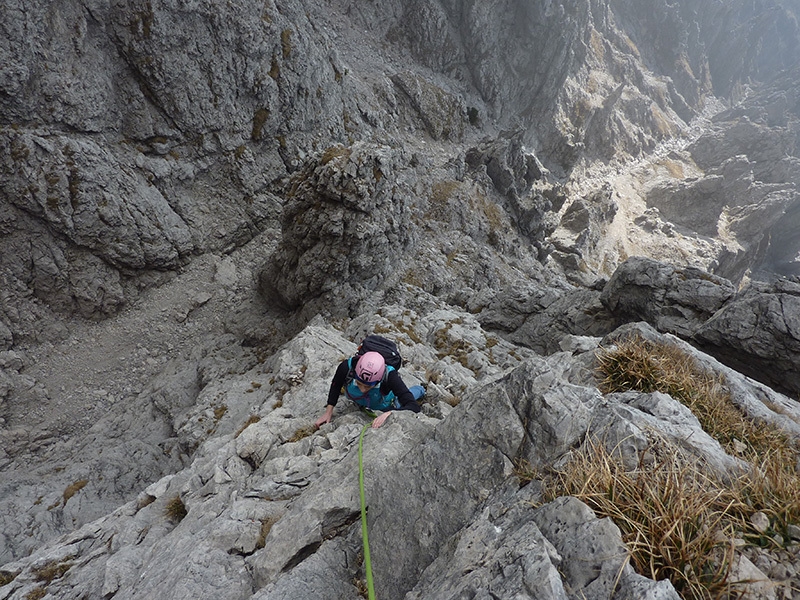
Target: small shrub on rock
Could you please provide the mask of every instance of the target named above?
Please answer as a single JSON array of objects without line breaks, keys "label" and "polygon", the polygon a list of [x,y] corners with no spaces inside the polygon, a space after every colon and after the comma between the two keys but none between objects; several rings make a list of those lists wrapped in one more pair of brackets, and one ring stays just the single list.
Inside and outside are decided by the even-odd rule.
[{"label": "small shrub on rock", "polygon": [[47,592],[46,588],[42,586],[38,586],[30,591],[25,595],[25,600],[40,600],[46,596]]},{"label": "small shrub on rock", "polygon": [[170,520],[178,524],[187,514],[187,510],[182,500],[178,494],[169,501],[167,503],[165,507],[165,516]]},{"label": "small shrub on rock", "polygon": [[312,423],[312,425],[305,426],[298,429],[295,432],[287,441],[291,443],[299,441],[311,435],[316,431],[316,427]]},{"label": "small shrub on rock", "polygon": [[19,574],[7,571],[0,571],[0,587],[4,586],[12,582],[16,577]]}]

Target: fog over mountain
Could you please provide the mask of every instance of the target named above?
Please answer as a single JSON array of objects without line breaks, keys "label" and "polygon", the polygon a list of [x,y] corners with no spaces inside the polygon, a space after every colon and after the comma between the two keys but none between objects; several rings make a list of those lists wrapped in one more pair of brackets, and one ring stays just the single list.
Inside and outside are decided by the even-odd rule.
[{"label": "fog over mountain", "polygon": [[[547,502],[543,474],[560,469],[594,436],[623,454],[626,466],[646,464],[652,448],[679,448],[728,483],[754,466],[718,441],[674,393],[606,390],[597,378],[598,354],[629,336],[675,347],[719,381],[745,419],[795,441],[800,433],[800,6],[798,0],[359,0],[229,0],[4,0],[0,10],[0,598],[359,598],[364,575],[358,490],[358,437],[368,418],[342,398],[331,423],[315,430],[336,365],[370,332],[396,339],[404,358],[403,380],[428,387],[420,414],[398,411],[363,439],[376,596],[382,599],[519,598],[690,598],[677,582],[637,571],[618,527],[569,495]],[[726,535],[731,582],[748,598],[800,598],[799,524],[771,515],[762,549]]]}]

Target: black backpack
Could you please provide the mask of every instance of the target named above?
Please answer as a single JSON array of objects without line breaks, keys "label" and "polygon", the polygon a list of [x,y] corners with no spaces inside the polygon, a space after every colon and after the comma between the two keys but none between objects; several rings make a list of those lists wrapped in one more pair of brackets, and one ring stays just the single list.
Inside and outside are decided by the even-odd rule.
[{"label": "black backpack", "polygon": [[356,356],[360,356],[367,352],[373,351],[381,354],[384,358],[386,364],[391,366],[396,370],[400,369],[403,361],[396,344],[392,341],[379,335],[372,334],[365,337],[357,348]]}]

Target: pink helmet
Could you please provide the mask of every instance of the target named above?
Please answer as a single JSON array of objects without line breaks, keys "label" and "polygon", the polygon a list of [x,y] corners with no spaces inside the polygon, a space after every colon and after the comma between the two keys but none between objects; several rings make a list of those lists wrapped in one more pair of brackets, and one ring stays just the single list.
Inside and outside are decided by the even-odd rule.
[{"label": "pink helmet", "polygon": [[361,356],[356,365],[355,372],[357,379],[365,383],[374,384],[380,382],[383,378],[386,368],[385,361],[382,355],[378,352],[370,351]]}]

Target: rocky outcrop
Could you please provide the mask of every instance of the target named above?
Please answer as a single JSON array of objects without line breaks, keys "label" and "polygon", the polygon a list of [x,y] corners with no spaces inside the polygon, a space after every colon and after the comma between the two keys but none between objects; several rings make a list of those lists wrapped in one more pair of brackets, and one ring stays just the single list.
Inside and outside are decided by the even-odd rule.
[{"label": "rocky outcrop", "polygon": [[600,293],[596,290],[567,287],[563,289],[516,284],[507,286],[495,292],[477,315],[484,327],[500,330],[509,341],[531,348],[542,355],[549,355],[564,349],[561,343],[570,336],[602,336],[610,332],[614,326],[613,317],[599,301]]},{"label": "rocky outcrop", "polygon": [[621,264],[604,287],[599,300],[617,320],[618,324],[634,321],[646,321],[662,332],[676,335],[683,338],[689,338],[735,295],[736,290],[729,281],[696,268],[677,268],[645,257],[633,257]]},{"label": "rocky outcrop", "polygon": [[797,177],[800,167],[800,159],[796,156],[797,136],[791,132],[800,115],[791,98],[797,96],[797,74],[796,70],[749,97],[739,105],[716,116],[710,129],[688,147],[692,160],[704,171],[701,177],[658,183],[647,192],[647,205],[658,209],[664,218],[682,228],[719,239],[724,244],[714,267],[714,272],[733,281],[740,281],[745,274],[762,270],[791,274],[798,247],[793,225],[798,203]]},{"label": "rocky outcrop", "polygon": [[587,287],[594,283],[598,269],[596,265],[592,265],[592,257],[597,255],[619,210],[619,206],[610,187],[606,185],[586,198],[576,198],[563,212],[558,228],[549,239],[554,249],[553,257],[563,268],[572,282]]},{"label": "rocky outcrop", "polygon": [[800,284],[790,280],[780,280],[771,285],[755,283],[738,295],[696,331],[694,338],[706,351],[740,371],[768,384],[776,389],[783,390],[793,394],[800,392],[800,378],[797,373],[800,362]]},{"label": "rocky outcrop", "polygon": [[668,581],[655,582],[639,577],[625,562],[626,551],[619,541],[619,533],[610,521],[597,519],[587,506],[574,498],[561,498],[534,511],[526,509],[532,490],[524,489],[508,498],[505,505],[487,508],[459,537],[457,546],[451,552],[441,555],[425,572],[422,579],[406,599],[438,598],[447,599],[487,591],[500,597],[522,594],[523,598],[566,599],[578,594],[588,598],[601,597],[675,599],[680,598]]},{"label": "rocky outcrop", "polygon": [[[261,289],[271,303],[295,309],[323,295],[330,310],[347,311],[354,300],[376,291],[397,269],[399,257],[407,251],[412,241],[411,205],[413,193],[405,165],[408,161],[404,154],[386,147],[356,146],[346,148],[339,146],[331,147],[292,177],[287,192],[288,201],[282,217],[282,239],[269,264],[260,276]],[[333,294],[342,294],[344,298],[333,300]]]},{"label": "rocky outcrop", "polygon": [[404,71],[393,76],[392,81],[397,87],[403,96],[407,97],[413,109],[418,115],[422,122],[424,130],[435,140],[442,140],[459,141],[463,138],[467,122],[467,112],[463,99],[455,96],[417,74],[409,71]]},{"label": "rocky outcrop", "polygon": [[525,153],[522,143],[522,131],[515,134],[505,134],[494,140],[486,140],[467,151],[465,161],[471,169],[485,168],[487,174],[500,194],[511,197],[518,197],[524,195],[535,181],[543,179],[544,169],[534,155]]},{"label": "rocky outcrop", "polygon": [[798,318],[800,286],[791,279],[778,279],[771,284],[754,282],[738,294],[730,282],[698,269],[678,268],[646,258],[638,257],[628,260],[620,266],[606,285],[599,299],[618,323],[645,321],[661,332],[673,334],[696,343],[708,353],[739,371],[780,390],[794,394],[800,389],[796,374],[798,366]]},{"label": "rocky outcrop", "polygon": [[3,190],[14,206],[42,221],[48,229],[64,237],[76,246],[86,248],[93,254],[114,267],[131,269],[176,267],[180,258],[193,250],[189,228],[169,205],[161,193],[140,173],[126,173],[117,159],[104,148],[88,140],[75,141],[67,137],[47,135],[43,136],[25,132],[19,135],[9,134],[4,140],[2,164],[10,166],[16,164],[14,170],[5,168],[6,184]]},{"label": "rocky outcrop", "polygon": [[468,149],[465,156],[465,164],[480,177],[481,173],[485,172],[499,195],[503,205],[507,206],[509,213],[520,233],[533,242],[538,251],[539,260],[544,261],[551,250],[548,238],[558,224],[557,214],[566,199],[562,187],[552,182],[547,171],[534,154],[526,151],[522,143],[524,132],[520,130],[514,133],[505,132],[495,139],[484,140],[478,145]]},{"label": "rocky outcrop", "polygon": [[[232,250],[264,231],[277,228],[282,203],[280,182],[323,148],[369,139],[390,145],[422,137],[459,145],[453,156],[502,130],[515,131],[537,164],[523,176],[528,180],[545,164],[558,176],[568,175],[575,165],[638,156],[684,131],[710,89],[728,97],[742,80],[766,81],[797,45],[797,30],[776,25],[789,22],[785,7],[766,2],[725,6],[689,1],[674,6],[655,0],[644,3],[546,3],[532,7],[509,0],[488,14],[477,5],[427,0],[399,6],[388,0],[367,8],[347,0],[324,7],[307,7],[295,0],[284,0],[257,7],[233,2],[222,9],[206,1],[185,7],[169,0],[150,2],[131,1],[109,5],[83,2],[24,11],[14,1],[4,7],[0,84],[3,227],[2,271],[14,303],[39,314],[40,332],[7,314],[0,321],[21,340],[47,334],[58,313],[102,318],[117,311],[156,279],[151,270],[175,270],[200,252]],[[523,233],[533,239],[543,259],[552,250],[541,231],[552,231],[551,214],[566,201],[561,191],[536,189],[506,203]],[[774,200],[768,211],[746,208],[731,226],[738,238],[774,223],[780,239],[791,239],[791,230],[774,219],[790,198],[777,180],[753,190]],[[595,243],[601,228],[586,240],[568,239],[559,250],[566,255],[606,251]],[[738,26],[758,50],[748,54],[727,42],[727,32]],[[739,257],[719,273],[732,279],[761,260]],[[775,118],[792,94],[761,96],[776,128]],[[489,162],[487,171],[503,194],[510,190],[503,166]],[[572,233],[591,208],[592,201],[567,212]],[[774,243],[775,250],[757,255],[778,266],[792,262]],[[604,261],[584,260],[592,272]],[[658,29],[643,17],[658,15]],[[29,231],[37,231],[35,243],[27,243]],[[27,302],[34,295],[45,308]],[[736,242],[726,248],[738,257]],[[653,204],[663,204],[654,191]]]},{"label": "rocky outcrop", "polygon": [[[468,384],[458,405],[434,417],[395,412],[383,428],[365,433],[364,462],[371,555],[377,593],[383,598],[451,598],[470,590],[511,591],[526,598],[607,598],[619,584],[615,598],[677,598],[669,582],[644,579],[627,565],[619,530],[576,499],[564,497],[542,505],[538,483],[520,488],[514,466],[521,458],[541,467],[563,460],[589,431],[611,449],[623,449],[625,460],[637,465],[657,435],[666,437],[722,472],[736,473],[743,465],[707,436],[689,411],[666,394],[601,395],[592,382],[590,352],[521,360],[507,356],[504,376],[479,376]],[[189,466],[143,489],[136,500],[21,559],[4,565],[2,571],[13,576],[2,592],[4,598],[22,598],[40,586],[58,598],[110,595],[121,598],[142,598],[164,593],[177,598],[302,598],[313,592],[329,598],[357,594],[354,584],[361,575],[357,462],[358,438],[366,419],[359,412],[340,405],[333,422],[316,432],[306,429],[326,393],[330,365],[355,347],[340,333],[318,320],[266,362],[216,385],[212,398],[224,398],[228,408],[216,434],[202,441]],[[629,327],[603,343],[635,333],[679,345],[711,369],[724,371],[737,402],[754,417],[760,411],[790,435],[800,435],[799,411],[784,397],[785,412],[768,409],[762,388],[677,340],[641,326]],[[402,373],[414,383],[426,358],[426,343],[401,348],[408,361]],[[431,320],[415,317],[407,337],[434,336]],[[48,583],[36,578],[45,567],[61,569]],[[428,412],[434,414],[437,384],[430,383]],[[260,391],[256,396],[236,395],[243,382]],[[496,344],[482,352],[497,357]],[[457,364],[449,355],[441,363]],[[69,501],[87,492],[88,484]],[[770,403],[782,398],[772,391]]]},{"label": "rocky outcrop", "polygon": [[[495,19],[487,20],[485,11],[477,4],[424,1],[409,5],[402,25],[398,24],[416,58],[428,67],[455,77],[468,77],[491,118],[507,129],[515,128],[521,117],[526,132],[525,140],[540,156],[546,166],[559,174],[569,171],[581,158],[633,154],[682,128],[673,107],[686,108],[686,102],[667,81],[649,77],[638,63],[637,51],[617,29],[612,8],[608,5],[586,2],[527,4],[508,1],[495,8]],[[614,74],[610,79],[596,75],[601,72]]]}]

